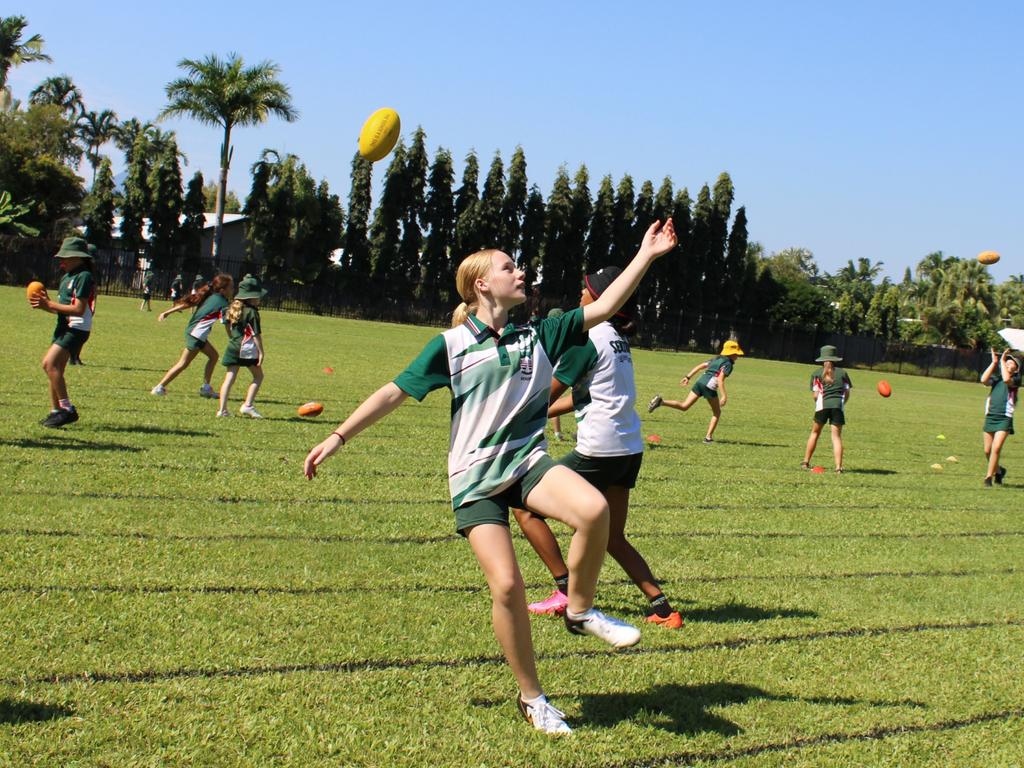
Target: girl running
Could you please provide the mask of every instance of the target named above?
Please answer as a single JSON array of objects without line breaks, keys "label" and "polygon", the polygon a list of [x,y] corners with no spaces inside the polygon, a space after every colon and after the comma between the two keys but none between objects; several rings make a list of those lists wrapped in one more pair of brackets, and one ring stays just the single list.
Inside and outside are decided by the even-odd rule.
[{"label": "girl running", "polygon": [[[650,605],[646,621],[668,628],[680,628],[684,623],[660,589],[646,561],[625,537],[624,530],[628,510],[630,489],[634,487],[643,456],[640,418],[635,410],[636,392],[631,354],[627,337],[635,331],[631,310],[623,308],[610,319],[591,328],[587,342],[566,352],[555,370],[550,392],[553,400],[572,386],[572,396],[555,401],[547,415],[569,413],[576,405],[577,447],[558,462],[575,471],[603,494],[610,510],[610,526],[607,550],[645,595]],[[548,599],[528,605],[528,611],[537,614],[562,614],[568,602],[567,592],[568,572],[557,541],[543,518],[518,508],[513,511],[525,535],[555,579],[556,588]],[[614,265],[587,276],[579,305],[584,308],[596,301],[622,272]]]},{"label": "girl running", "polygon": [[[1006,349],[999,357],[992,348],[992,361],[981,375],[980,382],[991,388],[986,402],[983,435],[984,452],[987,460],[987,471],[984,481],[986,487],[992,486],[994,480],[996,484],[1002,484],[1007,470],[999,464],[1000,453],[1007,437],[1014,433],[1013,418],[1017,396],[1021,383],[1021,362]],[[997,365],[999,370],[998,377],[996,373]]]},{"label": "girl running", "polygon": [[63,240],[61,247],[54,258],[59,259],[60,269],[65,273],[60,283],[57,302],[50,300],[46,292],[33,295],[29,300],[31,307],[58,315],[51,345],[42,360],[42,367],[48,379],[51,402],[51,412],[39,422],[45,427],[58,428],[78,421],[79,415],[69,396],[64,375],[69,361],[77,356],[90,336],[96,300],[96,289],[91,270],[93,253],[85,240],[79,237],[68,237]]},{"label": "girl running", "polygon": [[151,395],[166,396],[166,386],[188,367],[201,351],[207,358],[204,373],[204,382],[199,391],[200,396],[208,398],[217,397],[210,382],[220,355],[208,339],[214,324],[223,320],[225,311],[228,307],[233,293],[233,279],[227,274],[217,274],[209,285],[203,286],[196,294],[191,294],[178,304],[158,315],[158,322],[172,314],[192,307],[193,313],[185,330],[185,347],[178,362],[169,369],[159,383],[151,391]]},{"label": "girl running", "polygon": [[842,430],[845,423],[845,403],[849,398],[852,384],[848,375],[842,368],[836,367],[835,363],[843,361],[834,346],[826,345],[821,348],[819,357],[815,360],[823,366],[812,374],[810,385],[812,395],[815,399],[815,411],[810,435],[807,441],[804,459],[801,464],[801,468],[808,469],[821,432],[826,423],[831,423],[831,436],[836,473],[843,473],[843,455]]},{"label": "girl running", "polygon": [[306,455],[304,470],[308,479],[315,477],[318,466],[359,433],[392,412],[410,395],[420,400],[433,390],[448,386],[453,396],[449,458],[449,483],[457,530],[467,538],[488,582],[492,598],[492,624],[519,687],[518,709],[535,728],[550,734],[570,733],[564,714],[548,703],[538,681],[523,582],[508,525],[508,508],[518,506],[564,522],[575,530],[568,553],[569,586],[565,622],[569,632],[594,635],[617,647],[631,646],[641,639],[638,629],[593,609],[594,594],[608,539],[608,507],[600,492],[566,467],[556,465],[545,452],[544,431],[553,364],[571,347],[584,341],[584,332],[611,317],[629,297],[653,261],[677,245],[671,220],[651,224],[633,261],[594,303],[548,320],[519,327],[508,322],[509,309],[526,302],[524,274],[505,252],[484,250],[463,259],[456,274],[457,289],[464,302],[454,311],[451,329],[434,338],[404,372],[371,395],[335,431]]},{"label": "girl running", "polygon": [[248,367],[254,379],[248,388],[245,399],[239,410],[240,414],[258,419],[263,417],[254,407],[254,400],[264,378],[262,364],[264,357],[264,348],[261,335],[261,325],[258,305],[268,291],[262,289],[259,279],[247,274],[240,282],[237,293],[227,312],[229,339],[222,361],[227,370],[219,392],[218,418],[230,416],[227,406],[230,393],[240,367]]},{"label": "girl running", "polygon": [[724,344],[719,356],[699,364],[680,380],[680,386],[687,386],[692,378],[700,371],[705,371],[694,384],[684,401],[664,400],[660,394],[656,394],[648,404],[648,413],[652,412],[662,405],[682,411],[686,411],[702,397],[706,399],[712,411],[712,416],[703,442],[709,444],[713,442],[713,436],[719,422],[722,408],[726,406],[728,398],[724,380],[732,373],[736,359],[744,354],[737,341],[728,340]]}]

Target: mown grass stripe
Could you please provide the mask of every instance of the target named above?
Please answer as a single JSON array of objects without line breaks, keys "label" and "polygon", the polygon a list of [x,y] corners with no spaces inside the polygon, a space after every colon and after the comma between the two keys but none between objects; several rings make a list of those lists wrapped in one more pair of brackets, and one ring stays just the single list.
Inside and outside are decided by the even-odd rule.
[{"label": "mown grass stripe", "polygon": [[[108,683],[149,683],[180,679],[206,679],[252,677],[305,673],[332,673],[351,674],[360,672],[411,669],[460,669],[469,667],[506,664],[502,655],[481,655],[473,657],[450,659],[407,658],[403,659],[366,659],[329,663],[227,668],[187,668],[114,672],[70,672],[12,678],[0,681],[0,685],[19,686],[43,684],[60,685],[79,683],[91,684]],[[658,656],[724,650],[739,650],[754,647],[835,639],[867,638],[935,631],[943,632],[1014,627],[1024,627],[1024,620],[1007,619],[1002,621],[944,623],[925,623],[899,626],[863,627],[761,637],[745,637],[688,645],[670,645],[653,648],[633,648],[616,651],[605,649],[601,650],[538,654],[539,660],[595,659],[618,655]]]},{"label": "mown grass stripe", "polygon": [[[395,545],[456,542],[464,539],[456,534],[415,536],[372,536],[361,534],[325,534],[319,535],[262,533],[242,534],[171,534],[140,531],[86,531],[66,529],[1,528],[0,535],[14,537],[103,538],[164,541],[207,542],[214,541],[285,541],[315,543],[361,543]],[[669,532],[641,531],[628,533],[630,538],[657,538],[760,539],[866,540],[913,540],[936,539],[1007,538],[1024,536],[1024,531],[1005,530],[946,532],[920,532],[814,533],[779,531],[696,531],[677,530]]]},{"label": "mown grass stripe", "polygon": [[[63,585],[0,584],[0,593],[44,594],[51,592],[74,593],[149,594],[235,594],[256,595],[265,594],[303,596],[346,594],[405,592],[410,593],[448,593],[469,594],[486,592],[488,587],[480,585],[446,585],[386,583],[375,582],[371,584],[349,584],[345,586],[320,586],[310,587],[259,585],[194,585],[190,586],[166,584],[136,585],[103,584]],[[740,581],[837,580],[844,579],[907,578],[963,578],[1016,575],[1023,571],[1013,567],[1001,569],[986,569],[935,571],[882,571],[834,573],[747,575],[742,574],[708,577],[700,576],[677,577],[670,581],[661,579],[660,584],[697,583],[722,583]],[[625,586],[633,583],[624,579],[602,581],[603,586]],[[543,589],[550,585],[546,582],[525,584],[528,590]]]},{"label": "mown grass stripe", "polygon": [[820,734],[815,736],[797,737],[785,741],[756,744],[740,748],[698,752],[681,752],[664,755],[651,761],[647,759],[633,761],[604,763],[602,768],[657,768],[732,761],[748,757],[755,757],[762,754],[804,749],[820,746],[861,741],[878,741],[890,738],[926,733],[939,733],[961,729],[990,722],[1006,721],[1024,718],[1024,709],[1009,709],[992,712],[979,713],[970,717],[945,720],[927,724],[886,726],[853,733],[841,732]]}]

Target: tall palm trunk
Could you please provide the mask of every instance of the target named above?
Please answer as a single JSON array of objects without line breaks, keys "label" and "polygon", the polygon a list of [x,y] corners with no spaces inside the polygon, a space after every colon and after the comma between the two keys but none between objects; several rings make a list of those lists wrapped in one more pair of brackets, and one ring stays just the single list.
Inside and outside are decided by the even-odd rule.
[{"label": "tall palm trunk", "polygon": [[222,242],[224,210],[226,197],[226,189],[229,166],[231,157],[230,142],[231,125],[227,124],[225,128],[224,139],[222,146],[220,174],[215,209],[215,230],[211,256],[215,270],[219,267],[219,256]]}]

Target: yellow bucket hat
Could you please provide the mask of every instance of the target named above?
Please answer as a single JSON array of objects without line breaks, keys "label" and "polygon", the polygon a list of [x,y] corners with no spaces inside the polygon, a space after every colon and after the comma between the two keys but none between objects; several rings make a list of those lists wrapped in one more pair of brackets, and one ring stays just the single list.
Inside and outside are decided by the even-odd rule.
[{"label": "yellow bucket hat", "polygon": [[729,340],[724,343],[720,355],[725,356],[734,355],[743,356],[744,354],[737,341],[733,340]]}]

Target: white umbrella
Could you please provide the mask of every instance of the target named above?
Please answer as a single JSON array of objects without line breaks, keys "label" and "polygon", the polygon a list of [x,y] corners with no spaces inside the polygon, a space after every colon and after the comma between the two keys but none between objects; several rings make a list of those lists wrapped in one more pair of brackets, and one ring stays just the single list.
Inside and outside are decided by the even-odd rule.
[{"label": "white umbrella", "polygon": [[1008,344],[1012,349],[1019,350],[1024,350],[1024,329],[1005,328],[997,332]]}]

